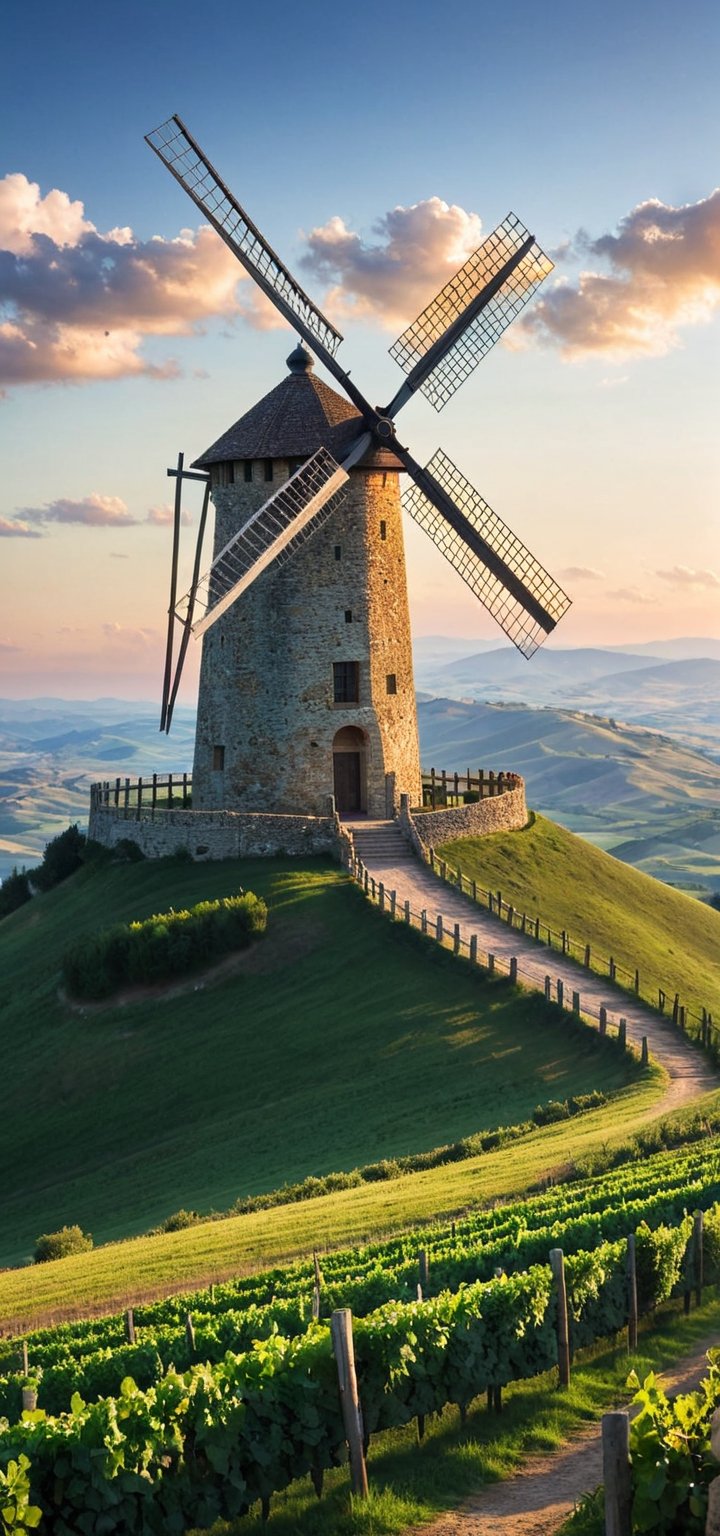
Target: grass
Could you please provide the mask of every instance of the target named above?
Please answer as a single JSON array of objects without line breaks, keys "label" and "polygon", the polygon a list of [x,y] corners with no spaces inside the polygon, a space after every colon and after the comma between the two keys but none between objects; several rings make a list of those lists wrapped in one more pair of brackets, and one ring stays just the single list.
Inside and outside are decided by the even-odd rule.
[{"label": "grass", "polygon": [[[318,1502],[308,1483],[297,1483],[273,1498],[269,1519],[263,1526],[258,1510],[233,1523],[214,1526],[214,1536],[254,1536],[263,1530],[270,1536],[400,1536],[461,1503],[485,1484],[508,1478],[533,1454],[547,1455],[560,1448],[572,1435],[608,1409],[627,1403],[626,1379],[631,1365],[642,1379],[649,1372],[669,1369],[679,1360],[720,1336],[720,1302],[716,1297],[685,1319],[679,1304],[671,1304],[644,1326],[637,1353],[630,1359],[623,1345],[602,1344],[580,1354],[574,1365],[570,1390],[558,1391],[555,1371],[514,1385],[503,1394],[503,1415],[492,1415],[478,1399],[463,1428],[456,1409],[448,1406],[441,1415],[427,1420],[425,1439],[418,1445],[415,1424],[372,1438],[368,1461],[371,1496],[365,1505],[350,1499],[347,1468],[326,1474],[324,1497]],[[528,1505],[528,1524],[533,1515]]]},{"label": "grass", "polygon": [[632,972],[639,967],[642,995],[657,1003],[657,987],[662,987],[671,1001],[674,993],[697,1014],[704,1007],[717,1018],[720,1014],[720,913],[632,868],[543,817],[535,814],[525,829],[447,843],[438,851],[452,866],[487,889],[502,890],[503,899],[560,932],[563,928],[577,941],[590,944],[595,961],[607,965],[608,956]]},{"label": "grass", "polygon": [[[0,1205],[0,1262],[24,1261],[38,1234],[75,1221],[102,1242],[142,1232],[180,1207],[227,1209],[236,1198],[310,1175],[427,1148],[493,1125],[521,1121],[541,1102],[597,1088],[626,1093],[638,1069],[534,996],[488,978],[372,910],[341,870],[325,861],[261,860],[200,865],[167,860],[97,869],[89,867],[5,920],[0,927],[1,1015],[4,1081],[13,1088],[5,1099],[0,1142],[5,1177]],[[241,886],[266,897],[270,910],[267,936],[239,961],[239,970],[204,987],[195,977],[178,996],[146,995],[123,1005],[70,1007],[57,995],[63,948],[101,926],[235,892]],[[264,1259],[269,1244],[287,1251],[299,1238],[296,1215],[284,1226],[258,1224]],[[386,1204],[405,1215],[402,1198],[380,1192],[358,1219],[371,1228],[387,1225]],[[251,1239],[245,1217],[218,1263],[235,1263]],[[628,1092],[634,1107],[647,1103],[659,1085],[650,1081]],[[443,1206],[448,1201],[441,1169],[429,1200]],[[472,1198],[473,1179],[468,1173],[459,1202]],[[337,1233],[333,1209],[323,1231]],[[298,1222],[304,1234],[319,1218]]]}]

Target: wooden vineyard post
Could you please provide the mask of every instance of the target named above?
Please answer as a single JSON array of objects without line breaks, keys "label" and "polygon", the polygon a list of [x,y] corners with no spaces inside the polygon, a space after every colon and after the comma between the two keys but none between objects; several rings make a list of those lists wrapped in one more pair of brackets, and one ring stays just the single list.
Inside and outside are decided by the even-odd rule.
[{"label": "wooden vineyard post", "polygon": [[629,1415],[624,1409],[602,1415],[602,1428],[603,1478],[605,1499],[605,1536],[631,1536],[631,1511],[632,1493],[629,1451]]},{"label": "wooden vineyard post", "polygon": [[187,1346],[192,1357],[195,1353],[195,1331],[192,1318],[192,1314],[188,1312],[186,1318],[186,1322],[185,1329]]},{"label": "wooden vineyard post", "polygon": [[126,1313],[125,1326],[127,1342],[134,1346],[136,1339],[133,1309],[129,1308]]},{"label": "wooden vineyard post", "polygon": [[455,955],[459,955],[461,946],[461,934],[460,923],[456,922],[454,926],[453,937],[453,951]]},{"label": "wooden vineyard post", "polygon": [[599,1011],[599,1032],[601,1036],[606,1035],[607,1027],[607,1010],[605,1006],[601,1004]]},{"label": "wooden vineyard post", "polygon": [[695,1282],[696,1306],[702,1305],[702,1296],[704,1280],[704,1219],[702,1209],[694,1212],[693,1229],[693,1262]]},{"label": "wooden vineyard post", "polygon": [[420,1250],[418,1255],[420,1283],[423,1289],[423,1293],[427,1294],[429,1287],[429,1263],[427,1250]]},{"label": "wooden vineyard post", "polygon": [[555,1283],[557,1302],[557,1325],[559,1382],[561,1387],[568,1387],[570,1383],[570,1362],[567,1296],[564,1269],[564,1257],[562,1249],[557,1248],[550,1251],[549,1260]]},{"label": "wooden vineyard post", "polygon": [[517,984],[518,966],[518,958],[514,956],[510,958],[509,967],[509,978],[512,984]]},{"label": "wooden vineyard post", "polygon": [[363,1433],[361,1409],[358,1393],[352,1330],[352,1313],[348,1307],[333,1312],[331,1322],[332,1345],[337,1367],[340,1398],[350,1463],[352,1491],[361,1498],[366,1498],[368,1494],[367,1472],[363,1447]]},{"label": "wooden vineyard post", "polygon": [[551,977],[547,974],[544,979],[544,993],[545,1001],[549,1003],[551,1000]]},{"label": "wooden vineyard post", "polygon": [[313,1261],[314,1269],[315,1285],[319,1292],[322,1286],[322,1276],[318,1256],[316,1248],[313,1252]]},{"label": "wooden vineyard post", "polygon": [[564,984],[562,978],[557,978],[557,1002],[561,1009],[564,1005]]},{"label": "wooden vineyard post", "polygon": [[470,959],[473,964],[477,964],[478,956],[478,939],[477,934],[472,934],[470,938]]},{"label": "wooden vineyard post", "polygon": [[317,1284],[313,1287],[312,1310],[312,1317],[314,1321],[318,1321],[320,1317],[320,1290]]},{"label": "wooden vineyard post", "polygon": [[627,1240],[627,1272],[628,1294],[628,1353],[634,1353],[637,1347],[638,1315],[636,1267],[636,1243],[634,1234],[629,1234]]},{"label": "wooden vineyard post", "polygon": [[441,914],[438,914],[436,921],[436,940],[438,944],[442,946],[444,941],[444,931],[443,918]]},{"label": "wooden vineyard post", "polygon": [[26,1378],[29,1373],[29,1367],[28,1348],[27,1341],[23,1339],[22,1346],[22,1368],[23,1374]]}]

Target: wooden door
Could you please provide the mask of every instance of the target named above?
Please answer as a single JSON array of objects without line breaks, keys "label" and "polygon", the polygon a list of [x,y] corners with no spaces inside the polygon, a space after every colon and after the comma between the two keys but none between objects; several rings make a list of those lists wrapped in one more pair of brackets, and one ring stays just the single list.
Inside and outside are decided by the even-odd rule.
[{"label": "wooden door", "polygon": [[361,811],[361,756],[359,752],[338,752],[333,755],[334,779],[334,789],[336,808],[339,813]]}]

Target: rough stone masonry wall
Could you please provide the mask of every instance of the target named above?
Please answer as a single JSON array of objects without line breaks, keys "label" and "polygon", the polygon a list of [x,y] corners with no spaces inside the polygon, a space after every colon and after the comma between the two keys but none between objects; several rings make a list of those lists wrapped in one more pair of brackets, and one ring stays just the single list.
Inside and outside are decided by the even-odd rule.
[{"label": "rough stone masonry wall", "polygon": [[325,817],[244,814],[226,811],[198,812],[191,810],[144,810],[140,818],[132,808],[126,814],[123,807],[92,806],[88,830],[89,836],[107,847],[114,847],[124,839],[134,840],[148,859],[175,854],[180,847],[186,849],[195,860],[214,860],[232,857],[313,856],[326,853],[339,857],[340,841],[335,818]]},{"label": "rough stone masonry wall", "polygon": [[484,835],[495,832],[521,829],[528,823],[524,780],[518,776],[503,793],[467,805],[430,810],[411,810],[406,802],[402,803],[400,821],[405,835],[418,852],[441,845],[454,839]]},{"label": "rough stone masonry wall", "polygon": [[[324,814],[333,791],[333,739],[342,727],[356,727],[364,734],[363,768],[366,787],[364,808],[374,817],[391,815],[404,791],[416,802],[421,788],[399,489],[397,471],[354,469],[343,502],[283,566],[267,570],[204,635],[193,773],[193,802],[198,809],[231,808],[240,811]],[[273,483],[236,479],[233,485],[215,485],[216,551],[287,477],[287,461],[275,460]],[[333,703],[333,662],[356,661],[359,666],[359,703]],[[213,748],[224,747],[224,770],[213,769]],[[395,676],[396,693],[387,693],[387,675]]]}]

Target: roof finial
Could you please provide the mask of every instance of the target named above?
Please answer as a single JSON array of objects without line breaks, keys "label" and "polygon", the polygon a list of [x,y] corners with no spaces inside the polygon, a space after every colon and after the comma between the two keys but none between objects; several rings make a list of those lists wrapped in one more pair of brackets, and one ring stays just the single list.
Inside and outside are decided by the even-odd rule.
[{"label": "roof finial", "polygon": [[286,361],[291,374],[299,375],[308,373],[314,368],[314,358],[307,348],[299,341],[298,345],[288,357]]}]

